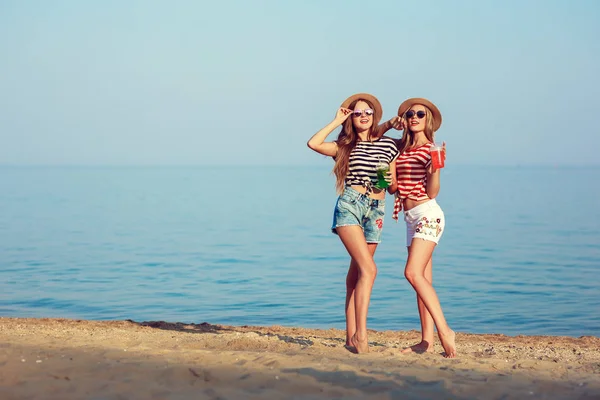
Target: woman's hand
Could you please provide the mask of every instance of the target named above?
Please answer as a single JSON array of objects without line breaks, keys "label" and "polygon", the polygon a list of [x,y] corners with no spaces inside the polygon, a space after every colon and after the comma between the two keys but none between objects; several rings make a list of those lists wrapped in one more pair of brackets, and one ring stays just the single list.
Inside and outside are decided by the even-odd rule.
[{"label": "woman's hand", "polygon": [[398,116],[395,116],[390,120],[392,124],[392,127],[397,130],[404,130],[406,126],[406,121],[402,118]]},{"label": "woman's hand", "polygon": [[[433,167],[433,162],[431,162],[429,167],[428,168],[428,172],[430,175],[435,173],[440,170]],[[442,157],[445,164],[446,156],[446,144],[444,141],[442,144]]]},{"label": "woman's hand", "polygon": [[[389,184],[387,190],[389,194],[393,195],[397,192],[398,188],[396,177],[396,159],[394,159],[390,164],[390,168],[385,177],[385,179]],[[389,175],[391,179],[388,178]]]},{"label": "woman's hand", "polygon": [[392,185],[393,179],[391,171],[388,170],[384,176],[384,178],[388,185],[388,187]]},{"label": "woman's hand", "polygon": [[336,113],[336,115],[334,119],[334,121],[340,125],[353,113],[353,110],[351,110],[347,108],[339,108]]}]

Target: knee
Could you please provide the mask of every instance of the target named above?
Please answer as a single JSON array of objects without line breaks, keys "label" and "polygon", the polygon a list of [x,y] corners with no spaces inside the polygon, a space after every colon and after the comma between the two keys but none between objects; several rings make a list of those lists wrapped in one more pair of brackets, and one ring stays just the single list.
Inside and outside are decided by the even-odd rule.
[{"label": "knee", "polygon": [[361,269],[361,276],[365,278],[366,279],[374,281],[377,275],[378,270],[377,269],[376,265],[374,263],[371,265],[366,266],[362,268]]},{"label": "knee", "polygon": [[405,277],[408,282],[412,284],[416,282],[421,276],[419,273],[412,269],[406,268],[404,274]]}]

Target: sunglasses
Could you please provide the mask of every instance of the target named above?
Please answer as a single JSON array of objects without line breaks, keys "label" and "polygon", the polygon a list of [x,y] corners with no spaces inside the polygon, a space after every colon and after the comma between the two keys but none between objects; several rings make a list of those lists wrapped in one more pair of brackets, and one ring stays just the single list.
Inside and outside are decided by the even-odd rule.
[{"label": "sunglasses", "polygon": [[374,110],[372,109],[367,109],[363,110],[359,109],[357,109],[352,112],[353,117],[358,118],[356,117],[360,117],[364,114],[363,113],[367,116],[371,116],[374,114]]},{"label": "sunglasses", "polygon": [[416,115],[419,118],[417,119],[422,119],[426,116],[426,112],[421,110],[416,112],[412,110],[410,110],[406,112],[406,118],[409,119]]}]

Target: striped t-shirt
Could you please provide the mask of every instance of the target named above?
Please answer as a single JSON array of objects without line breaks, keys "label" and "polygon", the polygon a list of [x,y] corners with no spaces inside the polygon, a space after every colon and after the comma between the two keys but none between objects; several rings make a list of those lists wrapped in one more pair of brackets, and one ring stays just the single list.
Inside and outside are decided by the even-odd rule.
[{"label": "striped t-shirt", "polygon": [[372,193],[372,186],[377,183],[376,165],[380,162],[388,164],[392,162],[398,155],[398,150],[395,141],[390,137],[383,136],[373,141],[359,141],[349,155],[349,169],[345,181],[346,186],[364,186],[367,190],[367,194]]},{"label": "striped t-shirt", "polygon": [[429,198],[426,191],[427,183],[427,169],[431,162],[431,158],[430,151],[431,143],[427,143],[418,147],[405,151],[399,155],[396,164],[396,172],[398,188],[394,206],[394,211],[392,217],[397,220],[400,211],[402,207],[402,201],[407,198],[416,201],[425,200]]}]

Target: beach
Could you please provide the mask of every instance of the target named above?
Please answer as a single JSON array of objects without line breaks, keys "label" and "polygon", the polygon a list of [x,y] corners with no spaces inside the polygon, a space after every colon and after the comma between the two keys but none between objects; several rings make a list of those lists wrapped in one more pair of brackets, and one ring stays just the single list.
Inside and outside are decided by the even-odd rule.
[{"label": "beach", "polygon": [[401,350],[420,339],[418,331],[369,331],[371,353],[356,355],[345,347],[344,332],[336,329],[322,330],[275,326],[265,327],[173,323],[169,322],[99,321],[56,319],[0,318],[0,396],[3,400],[30,399],[281,399],[471,399],[600,399],[600,337],[582,337],[485,335],[457,333],[458,359],[446,359],[438,341],[432,354],[402,354]]}]

